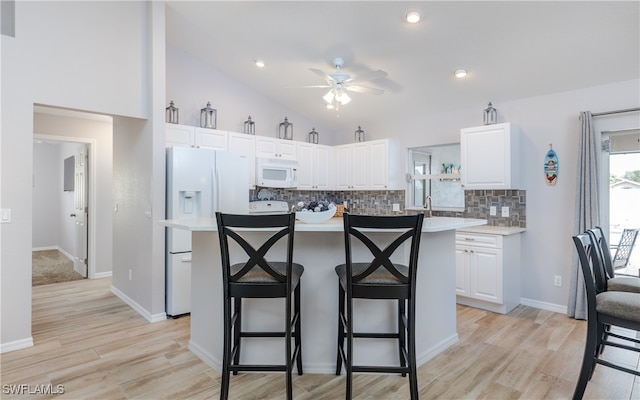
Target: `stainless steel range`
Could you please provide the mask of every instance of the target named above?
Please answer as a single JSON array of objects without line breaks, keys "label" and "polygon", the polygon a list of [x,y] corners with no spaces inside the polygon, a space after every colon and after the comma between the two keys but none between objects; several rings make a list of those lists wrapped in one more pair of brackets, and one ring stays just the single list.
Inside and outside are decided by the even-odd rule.
[{"label": "stainless steel range", "polygon": [[285,214],[289,212],[289,207],[287,202],[283,201],[255,201],[249,203],[249,214],[255,215],[256,214],[268,215],[271,214]]}]

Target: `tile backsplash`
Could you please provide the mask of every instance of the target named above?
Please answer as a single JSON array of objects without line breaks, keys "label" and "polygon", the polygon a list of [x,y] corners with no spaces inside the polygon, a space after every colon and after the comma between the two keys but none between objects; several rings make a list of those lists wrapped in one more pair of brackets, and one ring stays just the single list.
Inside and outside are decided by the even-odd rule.
[{"label": "tile backsplash", "polygon": [[[265,189],[250,191],[250,201],[265,199],[287,201],[290,206],[300,201],[325,200],[332,201],[337,204],[347,202],[348,209],[353,213],[379,215],[397,215],[401,213],[414,213],[418,211],[405,211],[405,190],[371,191],[313,191],[282,189],[268,189],[265,196]],[[432,212],[434,216],[462,217],[487,219],[490,226],[526,227],[526,190],[465,190],[465,212],[437,211]],[[509,207],[509,217],[501,217],[501,207]],[[400,204],[400,213],[392,211],[393,203]],[[496,216],[489,216],[491,205],[496,207]]]}]

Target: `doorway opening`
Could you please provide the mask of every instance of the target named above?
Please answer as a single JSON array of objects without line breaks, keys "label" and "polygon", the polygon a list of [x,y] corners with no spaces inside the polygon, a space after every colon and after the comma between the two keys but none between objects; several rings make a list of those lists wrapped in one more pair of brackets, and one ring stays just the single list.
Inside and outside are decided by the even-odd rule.
[{"label": "doorway opening", "polygon": [[33,180],[32,184],[33,192],[32,286],[36,286],[78,280],[88,277],[88,175],[88,156],[90,148],[89,143],[38,137],[34,136]]}]

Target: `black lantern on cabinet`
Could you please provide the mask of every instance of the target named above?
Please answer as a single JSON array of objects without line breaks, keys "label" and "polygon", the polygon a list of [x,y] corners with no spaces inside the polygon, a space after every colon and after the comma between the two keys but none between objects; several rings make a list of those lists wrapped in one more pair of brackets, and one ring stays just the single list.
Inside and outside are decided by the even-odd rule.
[{"label": "black lantern on cabinet", "polygon": [[179,118],[179,110],[178,108],[174,106],[174,102],[170,100],[170,106],[166,108],[166,122],[169,123],[178,124]]},{"label": "black lantern on cabinet", "polygon": [[496,109],[492,107],[492,103],[490,101],[487,108],[484,111],[483,115],[483,119],[484,125],[489,125],[496,124],[497,122],[497,111]]},{"label": "black lantern on cabinet", "polygon": [[315,126],[309,133],[309,143],[318,144],[319,142],[319,133],[315,130]]},{"label": "black lantern on cabinet", "polygon": [[216,129],[217,123],[217,111],[211,107],[210,101],[207,104],[205,108],[201,109],[200,120],[200,127],[205,128],[212,129]]},{"label": "black lantern on cabinet", "polygon": [[293,124],[289,122],[287,117],[285,117],[283,122],[279,124],[278,137],[278,138],[283,139],[292,140],[293,138]]},{"label": "black lantern on cabinet", "polygon": [[244,133],[246,134],[255,135],[255,123],[256,122],[252,121],[251,116],[249,116],[247,121],[244,122]]},{"label": "black lantern on cabinet", "polygon": [[361,128],[361,126],[358,126],[358,128],[354,133],[356,143],[357,142],[363,142],[365,139],[364,133],[365,133]]}]

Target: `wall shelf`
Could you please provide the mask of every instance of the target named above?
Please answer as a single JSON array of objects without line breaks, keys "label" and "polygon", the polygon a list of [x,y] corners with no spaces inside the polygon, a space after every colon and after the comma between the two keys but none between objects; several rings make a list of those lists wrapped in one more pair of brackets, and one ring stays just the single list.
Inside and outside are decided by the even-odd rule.
[{"label": "wall shelf", "polygon": [[433,180],[437,179],[441,181],[460,181],[461,179],[461,174],[430,174],[432,175],[427,175],[427,179],[433,179]]}]

